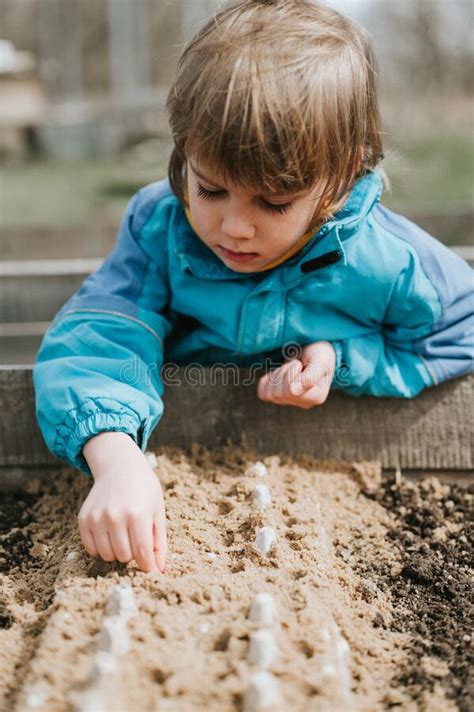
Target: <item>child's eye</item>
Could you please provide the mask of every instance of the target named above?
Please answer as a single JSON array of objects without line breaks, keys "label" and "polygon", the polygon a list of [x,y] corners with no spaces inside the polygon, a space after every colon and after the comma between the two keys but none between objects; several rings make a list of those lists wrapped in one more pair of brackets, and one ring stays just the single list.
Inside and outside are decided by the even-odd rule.
[{"label": "child's eye", "polygon": [[[206,189],[199,183],[197,183],[197,195],[202,198],[211,200],[220,198],[224,195],[226,191],[222,190],[211,191]],[[290,209],[292,204],[291,202],[284,204],[273,204],[266,201],[262,200],[262,206],[266,211],[282,214],[286,213]]]},{"label": "child's eye", "polygon": [[197,195],[206,199],[215,199],[222,196],[226,192],[222,190],[214,191],[210,191],[206,189],[200,184],[198,182]]},{"label": "child's eye", "polygon": [[270,211],[271,212],[276,212],[280,214],[284,214],[285,213],[290,209],[292,204],[291,203],[281,204],[272,204],[265,201],[264,202],[263,204],[265,209]]}]

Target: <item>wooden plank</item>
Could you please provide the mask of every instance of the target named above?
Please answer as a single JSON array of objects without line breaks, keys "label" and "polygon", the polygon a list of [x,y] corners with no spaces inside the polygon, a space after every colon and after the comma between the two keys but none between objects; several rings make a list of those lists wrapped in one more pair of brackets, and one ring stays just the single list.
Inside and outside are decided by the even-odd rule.
[{"label": "wooden plank", "polygon": [[99,258],[78,258],[74,259],[49,259],[27,260],[10,260],[0,262],[0,277],[49,277],[79,275],[87,275],[98,268],[103,260]]},{"label": "wooden plank", "polygon": [[26,365],[31,366],[35,363],[36,355],[41,343],[42,335],[26,335],[18,334],[2,335],[0,332],[0,366],[10,366]]},{"label": "wooden plank", "polygon": [[[226,385],[214,370],[202,368],[197,386],[186,382],[184,369],[179,370],[174,380],[179,386],[166,386],[164,415],[151,437],[149,447],[169,446],[187,448],[194,442],[210,448],[228,443],[241,445],[263,455],[281,452],[294,455],[306,453],[317,458],[332,457],[351,461],[378,459],[387,468],[450,470],[467,470],[473,468],[472,442],[474,374],[427,390],[414,399],[353,398],[334,392],[323,407],[306,410],[261,402],[256,395],[257,375],[247,369],[236,369]],[[36,422],[31,369],[19,367],[0,367],[0,466],[45,466],[59,463],[47,450]]]},{"label": "wooden plank", "polygon": [[0,323],[11,322],[49,322],[71,295],[77,291],[89,273],[84,271],[83,273],[59,275],[53,276],[27,275],[20,277],[0,277]]},{"label": "wooden plank", "polygon": [[0,340],[4,337],[33,337],[42,336],[46,331],[50,324],[50,322],[7,322],[1,323],[0,321]]},{"label": "wooden plank", "polygon": [[42,227],[32,226],[12,226],[0,225],[0,260],[31,260],[58,259],[103,258],[112,248],[115,242],[118,222],[106,221],[102,220],[97,223]]}]

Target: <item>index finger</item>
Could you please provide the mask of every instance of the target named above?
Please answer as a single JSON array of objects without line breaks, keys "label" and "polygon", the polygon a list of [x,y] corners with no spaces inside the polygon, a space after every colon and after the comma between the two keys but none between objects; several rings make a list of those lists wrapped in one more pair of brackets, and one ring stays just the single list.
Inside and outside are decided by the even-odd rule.
[{"label": "index finger", "polygon": [[149,517],[132,521],[129,526],[129,532],[130,540],[133,556],[138,566],[142,571],[149,572],[159,572],[155,560],[153,542],[153,519]]}]

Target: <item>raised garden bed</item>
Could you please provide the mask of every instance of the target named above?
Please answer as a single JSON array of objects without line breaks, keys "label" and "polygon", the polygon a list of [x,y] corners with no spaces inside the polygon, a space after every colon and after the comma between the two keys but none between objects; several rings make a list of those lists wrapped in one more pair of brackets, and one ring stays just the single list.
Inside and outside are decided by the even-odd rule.
[{"label": "raised garden bed", "polygon": [[134,564],[109,564],[87,555],[78,536],[77,513],[93,482],[55,459],[45,447],[35,419],[31,368],[0,366],[0,475],[3,492],[0,512],[0,709],[12,712],[34,710],[127,712],[131,710],[231,712],[363,712],[385,710],[452,712],[472,709],[468,678],[472,623],[469,581],[472,539],[468,517],[472,504],[472,376],[449,382],[409,400],[352,398],[334,392],[323,407],[305,411],[258,401],[255,382],[243,368],[220,381],[203,368],[199,384],[189,385],[184,368],[176,373],[180,387],[165,387],[165,412],[148,445],[157,454],[153,465],[164,487],[169,531],[170,554],[165,575],[140,573]]},{"label": "raised garden bed", "polygon": [[[218,712],[264,709],[280,712],[351,710],[429,710],[443,712],[472,710],[468,679],[471,638],[468,567],[473,554],[468,519],[473,495],[465,488],[430,478],[418,483],[382,475],[379,464],[347,464],[302,457],[268,456],[255,468],[256,453],[228,446],[210,451],[198,445],[186,452],[165,447],[156,452],[155,469],[164,486],[169,528],[170,552],[165,575],[143,574],[133,564],[109,564],[88,556],[81,546],[75,516],[91,485],[81,474],[65,468],[5,496],[0,511],[2,606],[0,613],[0,676],[3,692],[0,708],[7,711],[46,710],[206,710]],[[126,638],[119,638],[117,610],[109,610],[118,583],[131,588],[135,609],[121,623]],[[260,552],[256,534],[264,527],[272,527],[276,537],[267,554]],[[255,498],[255,487],[267,486],[272,500],[264,505]],[[268,701],[266,709],[254,703]],[[262,606],[254,610],[259,595]]]}]

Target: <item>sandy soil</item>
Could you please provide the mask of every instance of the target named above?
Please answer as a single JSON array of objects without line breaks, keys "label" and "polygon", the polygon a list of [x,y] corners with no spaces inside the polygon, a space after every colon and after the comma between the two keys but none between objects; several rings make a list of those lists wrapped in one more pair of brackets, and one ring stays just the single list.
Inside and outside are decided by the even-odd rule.
[{"label": "sandy soil", "polygon": [[[376,463],[348,464],[278,456],[263,458],[269,474],[263,477],[250,470],[256,454],[226,447],[211,453],[196,446],[188,453],[165,448],[157,452],[157,473],[164,487],[169,525],[170,554],[165,575],[140,573],[134,564],[111,564],[89,557],[80,544],[76,515],[92,483],[82,475],[67,469],[47,482],[31,481],[24,491],[4,496],[0,514],[0,707],[8,712],[77,710],[80,706],[109,592],[118,582],[132,585],[139,613],[128,622],[131,646],[102,686],[102,709],[115,712],[204,710],[216,712],[241,711],[253,669],[248,660],[249,641],[256,626],[247,616],[252,600],[260,592],[271,592],[277,608],[273,630],[279,653],[270,667],[282,694],[281,712],[377,711],[386,710],[445,712],[470,709],[468,651],[471,642],[468,609],[469,540],[466,525],[471,496],[467,490],[444,486],[435,480],[420,484],[383,482]],[[349,645],[350,691],[346,697],[341,680],[334,676],[335,637],[339,632]],[[277,540],[266,557],[255,546],[256,531],[264,525],[275,528]],[[251,503],[255,484],[267,483],[273,502],[262,511]]]}]

